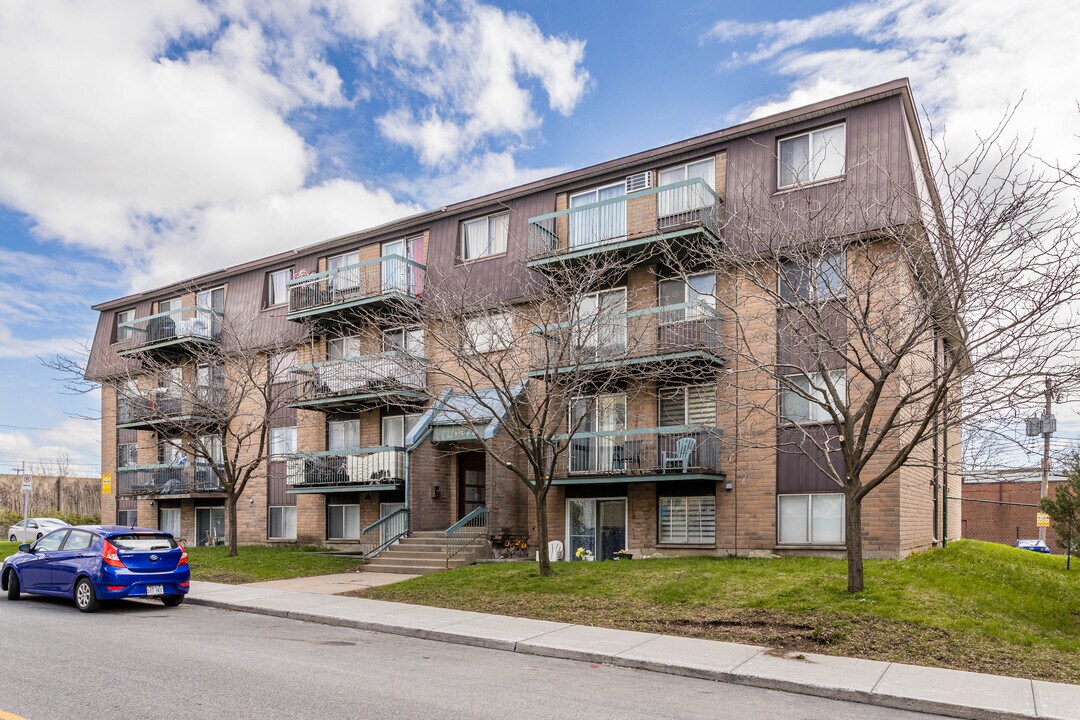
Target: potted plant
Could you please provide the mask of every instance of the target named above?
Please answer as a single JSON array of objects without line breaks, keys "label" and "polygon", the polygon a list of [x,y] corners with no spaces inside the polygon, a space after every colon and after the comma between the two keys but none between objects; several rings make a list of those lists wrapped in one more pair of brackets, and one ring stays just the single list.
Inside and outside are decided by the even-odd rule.
[{"label": "potted plant", "polygon": [[615,557],[616,560],[629,560],[633,559],[633,553],[628,549],[624,548],[617,551],[616,550]]},{"label": "potted plant", "polygon": [[579,560],[584,561],[593,561],[594,557],[592,551],[582,547],[578,547],[575,553],[575,557]]}]

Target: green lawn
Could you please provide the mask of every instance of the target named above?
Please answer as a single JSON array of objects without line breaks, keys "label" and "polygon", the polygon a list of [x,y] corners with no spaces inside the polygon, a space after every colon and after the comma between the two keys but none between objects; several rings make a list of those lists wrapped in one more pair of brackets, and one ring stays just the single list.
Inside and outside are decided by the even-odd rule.
[{"label": "green lawn", "polygon": [[[241,546],[237,557],[229,558],[225,546],[188,548],[193,579],[236,584],[269,580],[329,574],[355,570],[360,564],[356,558],[338,557],[318,554],[311,551],[322,549],[315,547],[276,546]],[[0,542],[0,560],[17,551],[17,543]]]},{"label": "green lawn", "polygon": [[786,649],[844,655],[1080,683],[1080,564],[1066,575],[1064,557],[1052,557],[976,541],[961,541],[941,550],[918,554],[901,561],[867,561],[867,592],[853,596],[846,593],[845,561],[813,558],[752,559],[740,558],[687,558],[598,563],[557,563],[554,578],[538,578],[533,564],[484,564],[417,578],[362,593],[366,597],[671,634],[763,644]]}]

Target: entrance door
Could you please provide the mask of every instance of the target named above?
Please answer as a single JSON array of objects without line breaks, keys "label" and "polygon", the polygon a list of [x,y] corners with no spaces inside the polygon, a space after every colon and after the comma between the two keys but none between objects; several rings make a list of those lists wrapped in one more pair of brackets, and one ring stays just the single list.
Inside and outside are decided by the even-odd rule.
[{"label": "entrance door", "polygon": [[486,504],[486,454],[482,452],[466,452],[458,454],[458,519],[464,517],[470,512]]},{"label": "entrance door", "polygon": [[626,547],[626,499],[567,499],[567,536],[569,543],[566,554],[568,560],[577,560],[576,553],[579,548],[586,550],[597,560],[611,560],[619,550]]},{"label": "entrance door", "polygon": [[217,506],[213,507],[197,507],[195,511],[195,529],[197,546],[207,546],[223,544],[225,540],[225,530],[224,507]]}]

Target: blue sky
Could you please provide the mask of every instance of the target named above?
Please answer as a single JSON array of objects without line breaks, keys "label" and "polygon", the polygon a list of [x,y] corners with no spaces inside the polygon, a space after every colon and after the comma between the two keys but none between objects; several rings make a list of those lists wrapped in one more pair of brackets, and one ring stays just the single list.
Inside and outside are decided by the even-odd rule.
[{"label": "blue sky", "polygon": [[[1033,1],[1020,11],[991,0],[868,0],[864,2],[437,2],[194,0],[71,2],[47,0],[9,0],[0,6],[0,298],[7,309],[0,321],[0,470],[65,451],[75,471],[98,471],[98,424],[72,416],[97,413],[97,396],[67,396],[35,356],[74,351],[92,335],[95,302],[389,220],[401,215],[709,131],[753,117],[908,75],[928,118],[958,146],[1024,96],[1019,119],[1045,158],[1075,158],[1080,63],[1072,49],[1080,12],[1069,4]],[[1066,411],[1070,437],[1080,427]]]}]

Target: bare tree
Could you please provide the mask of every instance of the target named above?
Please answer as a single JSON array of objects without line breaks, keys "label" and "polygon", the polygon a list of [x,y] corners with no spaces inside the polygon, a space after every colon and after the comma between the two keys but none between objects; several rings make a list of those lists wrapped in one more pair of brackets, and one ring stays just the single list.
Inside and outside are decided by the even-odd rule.
[{"label": "bare tree", "polygon": [[58,513],[63,511],[62,488],[63,481],[68,477],[70,463],[68,454],[62,451],[52,458],[40,458],[37,464],[38,475],[45,477],[50,476],[54,478],[55,496],[55,508]]},{"label": "bare tree", "polygon": [[848,156],[844,180],[775,194],[761,169],[730,168],[724,243],[710,246],[708,265],[719,271],[717,300],[737,325],[729,352],[731,388],[738,394],[742,442],[800,454],[843,490],[849,592],[863,591],[863,499],[904,467],[941,468],[960,459],[957,446],[961,427],[976,426],[988,433],[1012,423],[1040,399],[1044,374],[1070,383],[1077,375],[1078,326],[1073,313],[1080,290],[1080,255],[1077,251],[1078,218],[1068,188],[1054,169],[1041,166],[1024,143],[1007,139],[1007,120],[962,157],[953,158],[944,143],[933,143],[930,164],[887,157],[883,148],[862,147],[856,157]]}]

